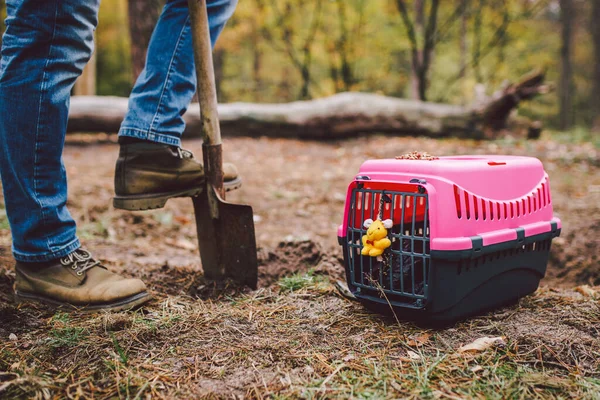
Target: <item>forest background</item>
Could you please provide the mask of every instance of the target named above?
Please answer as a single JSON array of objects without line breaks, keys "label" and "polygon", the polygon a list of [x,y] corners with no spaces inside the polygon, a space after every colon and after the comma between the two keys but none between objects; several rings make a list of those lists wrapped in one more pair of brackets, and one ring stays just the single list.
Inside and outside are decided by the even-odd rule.
[{"label": "forest background", "polygon": [[[599,125],[600,105],[600,21],[600,0],[251,0],[242,0],[219,41],[214,54],[220,102],[284,102],[322,97],[345,91],[360,91],[446,103],[468,105],[535,69],[545,70],[547,81],[553,83],[555,90],[530,102],[521,104],[519,112],[553,129],[588,128]],[[95,78],[95,94],[127,96],[144,60],[147,41],[165,0],[102,0],[96,39]],[[4,23],[5,5],[3,0],[0,7]]]},{"label": "forest background", "polygon": [[[235,164],[244,180],[243,187],[227,195],[230,202],[253,205],[259,261],[259,290],[217,292],[203,279],[192,201],[171,199],[162,210],[129,213],[113,207],[115,163],[118,155],[115,128],[95,135],[74,131],[68,135],[63,155],[69,182],[69,208],[77,223],[79,237],[112,272],[143,279],[155,300],[135,312],[91,314],[57,312],[43,306],[17,304],[12,295],[15,278],[11,235],[3,198],[0,190],[0,398],[333,398],[382,398],[599,399],[600,387],[600,116],[600,0],[239,0],[237,10],[218,42],[214,56],[220,102],[280,103],[357,91],[471,107],[532,71],[545,71],[549,92],[518,104],[518,113],[546,127],[537,141],[511,134],[484,140],[470,138],[429,138],[410,128],[403,138],[393,130],[324,141],[268,137],[263,130],[242,126],[243,136],[224,136],[226,160]],[[347,186],[364,160],[395,157],[412,150],[438,155],[507,154],[540,158],[552,182],[552,209],[562,221],[562,235],[552,241],[547,273],[539,290],[516,304],[461,322],[447,329],[435,330],[371,313],[338,293],[335,284],[345,277],[336,231],[343,217]],[[143,64],[147,42],[165,0],[102,0],[95,55],[73,92],[127,97]],[[186,138],[185,148],[202,155],[202,141]],[[483,339],[490,347],[462,351]],[[4,24],[5,2],[0,0],[0,24]],[[432,114],[418,112],[429,123]],[[417,109],[441,107],[419,104]],[[95,106],[90,114],[102,114]],[[349,121],[360,126],[359,117]]]}]

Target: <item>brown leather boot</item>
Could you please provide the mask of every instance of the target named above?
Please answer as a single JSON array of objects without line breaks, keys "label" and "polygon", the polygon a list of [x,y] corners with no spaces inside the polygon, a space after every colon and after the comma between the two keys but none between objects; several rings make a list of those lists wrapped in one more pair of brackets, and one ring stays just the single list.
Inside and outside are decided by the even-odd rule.
[{"label": "brown leather boot", "polygon": [[31,301],[44,303],[50,305],[78,309],[85,312],[91,312],[104,310],[119,311],[134,308],[152,299],[144,284],[140,279],[126,278],[108,271],[100,262],[95,260],[87,250],[79,249],[54,263],[42,264],[16,263],[15,298],[21,302]]},{"label": "brown leather boot", "polygon": [[[162,208],[170,197],[189,197],[199,195],[204,189],[205,179],[203,166],[195,160],[192,153],[177,147],[149,142],[137,142],[121,145],[115,173],[115,196],[113,202],[115,208],[130,210],[142,210]],[[224,164],[224,186],[227,191],[241,187],[241,180],[235,167],[231,164]]]}]

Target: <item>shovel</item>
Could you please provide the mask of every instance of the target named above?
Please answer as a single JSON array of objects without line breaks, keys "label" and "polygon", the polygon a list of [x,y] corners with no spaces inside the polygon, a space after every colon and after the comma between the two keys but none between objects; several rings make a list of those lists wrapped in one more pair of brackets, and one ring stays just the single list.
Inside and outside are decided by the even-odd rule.
[{"label": "shovel", "polygon": [[200,253],[204,275],[207,280],[220,281],[229,278],[238,283],[255,289],[257,285],[257,273],[258,267],[253,212],[250,206],[230,203],[225,201],[225,193],[223,186],[222,146],[217,107],[217,101],[206,0],[188,0],[193,38],[193,45],[203,140],[203,157],[206,180],[206,187],[202,194],[193,198]]}]

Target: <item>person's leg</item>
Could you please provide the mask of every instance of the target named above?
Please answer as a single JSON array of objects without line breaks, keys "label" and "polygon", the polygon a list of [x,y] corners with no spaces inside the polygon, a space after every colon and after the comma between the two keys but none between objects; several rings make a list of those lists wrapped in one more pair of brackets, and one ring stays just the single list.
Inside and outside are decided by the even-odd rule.
[{"label": "person's leg", "polygon": [[[143,210],[163,207],[169,198],[193,196],[197,195],[204,189],[204,171],[202,165],[195,161],[191,153],[180,149],[181,137],[185,127],[183,116],[196,90],[196,78],[192,46],[191,26],[187,0],[169,0],[165,6],[150,41],[145,67],[133,88],[129,101],[129,108],[119,133],[120,151],[115,173],[115,196],[113,203],[116,208],[131,210]],[[238,0],[208,0],[207,5],[212,45],[233,13]],[[236,168],[230,164],[224,164],[224,186],[226,190],[233,190],[241,185]]]},{"label": "person's leg", "polygon": [[93,33],[97,23],[98,0],[79,1],[75,0],[7,0],[6,32],[3,37],[0,71],[0,174],[2,179],[6,209],[12,232],[14,258],[23,262],[40,262],[56,259],[72,252],[80,246],[76,233],[76,226],[67,209],[67,186],[65,169],[61,158],[67,123],[70,91],[76,79],[89,59],[93,48]]},{"label": "person's leg", "polygon": [[62,157],[71,88],[90,57],[93,49],[93,33],[97,23],[99,0],[7,0],[6,32],[3,37],[0,72],[0,170],[7,214],[13,238],[13,251],[16,262],[15,293],[17,300],[44,302],[53,305],[83,307],[89,310],[122,310],[145,303],[150,297],[143,282],[137,279],[126,279],[107,270],[86,251],[81,249],[76,234],[76,226],[66,207],[67,195],[66,175]]},{"label": "person's leg", "polygon": [[[128,112],[122,124],[119,135],[172,145],[180,146],[185,124],[182,118],[196,90],[196,79],[192,47],[192,38],[187,0],[168,0],[153,34],[149,45],[146,64],[131,93]],[[213,46],[226,23],[235,10],[237,0],[207,0],[207,7],[212,41]]]}]

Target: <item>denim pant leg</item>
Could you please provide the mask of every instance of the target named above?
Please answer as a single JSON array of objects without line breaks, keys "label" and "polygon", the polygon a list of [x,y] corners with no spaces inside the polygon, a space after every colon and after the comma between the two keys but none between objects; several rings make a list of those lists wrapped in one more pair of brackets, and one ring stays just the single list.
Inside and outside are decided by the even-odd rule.
[{"label": "denim pant leg", "polygon": [[[192,47],[192,40],[188,4],[188,0],[168,0],[150,40],[145,68],[141,73],[130,95],[128,111],[119,131],[119,136],[127,136],[171,145],[180,146],[185,124],[182,117],[191,101],[196,90],[196,79]],[[238,0],[207,0],[207,7],[212,45],[214,45],[226,22],[232,16]]]},{"label": "denim pant leg", "polygon": [[80,246],[76,233],[76,226],[66,207],[67,195],[66,175],[62,157],[71,88],[90,57],[93,49],[93,32],[97,24],[98,0],[7,0],[6,32],[3,37],[0,67],[0,169],[7,213],[13,237],[13,254],[18,261],[28,262],[52,260],[69,254]]}]

